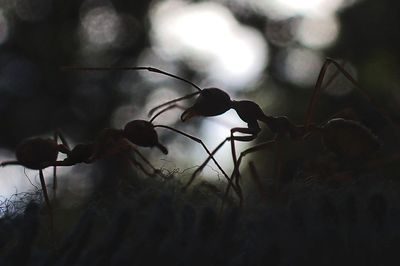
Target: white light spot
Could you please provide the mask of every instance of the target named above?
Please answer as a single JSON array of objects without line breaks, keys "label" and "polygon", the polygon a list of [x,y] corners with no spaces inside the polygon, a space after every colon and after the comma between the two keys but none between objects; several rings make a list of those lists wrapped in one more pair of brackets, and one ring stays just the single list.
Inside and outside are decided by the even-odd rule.
[{"label": "white light spot", "polygon": [[114,9],[107,7],[96,7],[87,12],[82,20],[82,28],[85,39],[94,45],[100,46],[104,46],[111,45],[117,38],[119,36],[120,20],[117,14]]},{"label": "white light spot", "polygon": [[268,48],[265,41],[260,33],[249,27],[241,26],[228,9],[217,3],[206,2],[194,4],[187,4],[181,1],[175,1],[169,0],[156,5],[151,14],[152,30],[152,37],[156,51],[161,55],[172,60],[186,60],[197,71],[204,72],[223,86],[234,89],[243,88],[243,86],[251,86],[257,79],[267,63],[268,59]]},{"label": "white light spot", "polygon": [[[148,98],[144,109],[146,113],[156,106],[174,99],[181,97],[175,90],[168,88],[159,88],[153,91],[148,97]],[[155,119],[154,123],[156,124],[171,125],[179,120],[180,113],[182,113],[182,107],[181,103],[177,103],[177,107],[167,111],[163,113]],[[161,109],[156,112],[152,115],[154,116],[157,112],[163,110]]]},{"label": "white light spot", "polygon": [[322,64],[322,60],[321,56],[311,50],[296,48],[297,49],[290,50],[285,60],[284,65],[284,73],[287,79],[291,82],[299,86],[308,86],[313,85],[316,81],[320,68]]},{"label": "white light spot", "polygon": [[335,16],[325,16],[323,17],[305,17],[300,23],[297,30],[297,35],[300,42],[307,46],[311,48],[324,48],[332,44],[336,39],[338,35],[339,31],[339,23]]}]

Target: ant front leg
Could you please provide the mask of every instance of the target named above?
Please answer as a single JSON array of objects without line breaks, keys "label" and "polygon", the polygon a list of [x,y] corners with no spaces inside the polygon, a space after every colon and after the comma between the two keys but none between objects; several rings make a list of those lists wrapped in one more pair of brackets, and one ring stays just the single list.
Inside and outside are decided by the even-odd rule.
[{"label": "ant front leg", "polygon": [[[240,180],[241,175],[239,169],[240,165],[242,161],[243,157],[250,153],[266,149],[269,149],[271,145],[273,145],[277,142],[274,140],[272,140],[267,142],[261,143],[259,144],[249,148],[240,153],[240,154],[237,160],[237,165],[236,178]],[[226,198],[229,193],[230,187],[232,183],[229,183],[226,189],[224,194],[224,198]],[[235,171],[233,171],[231,176],[231,180],[233,180],[235,176]],[[255,183],[260,184],[259,178],[258,177]],[[251,163],[253,168],[252,172],[255,171],[254,165]],[[263,191],[262,196],[266,195],[265,194],[264,191]],[[259,190],[263,190],[260,186]],[[253,177],[255,176],[253,172]]]},{"label": "ant front leg", "polygon": [[44,177],[42,169],[39,169],[39,176],[43,194],[46,205],[49,212],[50,220],[50,229],[53,234],[54,226],[54,218],[50,201],[48,194]]},{"label": "ant front leg", "polygon": [[[216,153],[227,141],[231,141],[231,143],[235,141],[250,141],[255,139],[258,134],[260,130],[257,128],[231,128],[231,136],[225,139],[212,151],[210,155],[195,171],[192,175],[191,178],[185,187],[186,189],[190,185],[198,174],[202,171],[209,161]],[[233,179],[235,176],[236,170],[235,168],[232,175],[228,180],[228,187],[232,186],[235,190],[238,196],[240,201],[240,205],[242,204],[243,200],[242,192],[241,191],[239,182],[233,183]],[[234,159],[234,167],[236,168],[237,165],[236,160],[235,146],[233,144],[233,149],[231,146],[233,161]],[[232,135],[236,132],[247,134],[251,134],[248,136],[236,136]]]},{"label": "ant front leg", "polygon": [[160,170],[156,169],[144,155],[130,142],[128,140],[124,139],[124,142],[127,146],[131,150],[135,153],[145,162],[147,166],[153,170],[153,173],[149,173],[147,170],[145,170],[143,166],[133,158],[131,156],[128,160],[132,163],[145,173],[146,175],[151,176],[155,176],[155,175],[160,173]]},{"label": "ant front leg", "polygon": [[[276,144],[276,140],[273,140],[258,144],[247,149],[240,153],[240,154],[237,161],[237,165],[238,169],[239,169],[243,157],[250,153],[255,152],[262,150],[269,149],[271,145],[275,145]],[[238,174],[240,174],[239,170],[238,172]]]},{"label": "ant front leg", "polygon": [[[239,181],[239,176],[240,176],[237,159],[236,154],[235,141],[239,141],[246,142],[254,140],[257,136],[260,131],[259,127],[255,128],[255,127],[242,128],[236,127],[238,128],[232,128],[231,130],[231,134],[230,138],[231,142],[231,149],[234,166],[233,174],[232,178],[235,180],[235,184],[237,188],[240,192],[241,194],[241,189]],[[249,136],[234,136],[235,131],[236,132],[245,134],[249,134]]]},{"label": "ant front leg", "polygon": [[157,170],[151,166],[151,167],[153,170],[153,172],[151,173],[146,170],[144,166],[137,161],[134,157],[135,156],[130,156],[126,154],[124,154],[124,156],[128,161],[130,163],[134,166],[139,169],[146,175],[150,177],[154,177],[156,174]]}]

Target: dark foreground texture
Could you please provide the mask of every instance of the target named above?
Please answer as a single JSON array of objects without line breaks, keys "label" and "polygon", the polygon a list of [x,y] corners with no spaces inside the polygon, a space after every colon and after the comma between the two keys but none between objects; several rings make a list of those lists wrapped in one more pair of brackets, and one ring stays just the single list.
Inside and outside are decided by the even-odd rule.
[{"label": "dark foreground texture", "polygon": [[182,194],[175,183],[143,180],[144,184],[122,189],[114,197],[95,195],[87,204],[72,208],[56,206],[55,211],[55,236],[51,238],[47,216],[37,203],[31,201],[21,214],[0,219],[0,265],[395,265],[399,262],[400,234],[400,211],[396,185],[388,181],[373,178],[360,180],[332,187],[325,185],[288,185],[286,200],[273,200],[267,203],[249,202],[241,209],[229,205],[221,215],[219,209],[220,203],[213,193],[197,187],[190,193]]}]

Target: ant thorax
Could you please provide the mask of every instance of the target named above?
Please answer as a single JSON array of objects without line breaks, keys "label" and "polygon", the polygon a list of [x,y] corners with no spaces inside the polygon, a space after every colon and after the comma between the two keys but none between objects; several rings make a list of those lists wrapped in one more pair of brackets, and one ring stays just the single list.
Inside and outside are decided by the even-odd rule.
[{"label": "ant thorax", "polygon": [[37,138],[33,138],[25,141],[18,145],[16,149],[16,156],[18,161],[24,166],[31,169],[38,170],[45,168],[53,163],[57,160],[58,150],[58,146],[56,142],[51,139]]},{"label": "ant thorax", "polygon": [[240,100],[242,101],[232,101],[232,107],[237,113],[240,118],[245,122],[250,124],[254,123],[258,121],[256,120],[263,121],[266,115],[263,112],[259,105],[252,101],[244,100]]}]

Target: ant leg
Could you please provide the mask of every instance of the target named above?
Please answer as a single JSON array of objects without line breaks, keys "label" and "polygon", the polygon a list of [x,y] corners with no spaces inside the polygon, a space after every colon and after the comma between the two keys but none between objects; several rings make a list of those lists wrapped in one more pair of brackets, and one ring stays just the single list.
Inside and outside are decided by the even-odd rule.
[{"label": "ant leg", "polygon": [[[59,151],[68,155],[70,154],[70,148],[65,138],[62,134],[60,130],[57,129],[54,133],[54,140],[57,144],[58,143],[58,139],[60,139],[62,143],[61,145],[58,145],[58,149]],[[53,200],[57,199],[56,198],[56,192],[58,184],[57,179],[57,168],[54,164],[53,169]]]},{"label": "ant leg", "polygon": [[275,143],[276,141],[277,140],[272,140],[262,143],[258,144],[247,149],[240,153],[240,154],[237,161],[237,166],[239,167],[244,156],[245,156],[250,153],[266,149],[270,148],[270,145]]},{"label": "ant leg", "polygon": [[9,165],[17,165],[24,166],[18,161],[4,161],[0,163],[0,166],[3,167]]},{"label": "ant leg", "polygon": [[[224,144],[228,141],[236,140],[239,141],[250,141],[254,139],[256,137],[250,136],[230,136],[225,139],[212,151],[210,155],[194,172],[191,177],[191,178],[185,186],[184,189],[185,189],[190,186],[190,185],[194,180],[197,175],[202,171],[209,161]],[[233,182],[232,178],[230,178],[229,183],[235,190],[241,202],[243,201],[243,199],[240,191]]]},{"label": "ant leg", "polygon": [[[263,143],[258,144],[247,149],[240,153],[240,154],[237,160],[237,166],[239,170],[239,168],[243,157],[250,153],[266,149],[270,148],[270,145],[275,143],[276,142],[275,140],[271,140]],[[224,198],[229,194],[229,190],[230,188],[229,183],[225,192]],[[238,176],[239,179],[240,177],[240,171],[235,172]],[[234,177],[234,173],[233,171],[231,178],[232,180]]]},{"label": "ant leg", "polygon": [[[319,95],[325,75],[329,65],[333,62],[335,62],[339,72],[340,70],[347,77],[347,73],[350,78],[350,80],[353,84],[357,84],[351,76],[345,69],[333,60],[329,58],[327,58],[324,63],[320,70],[314,89],[311,97],[306,116],[305,125],[305,133],[309,132],[308,131],[310,122],[311,122],[315,106],[316,101]],[[334,80],[332,79],[336,77],[336,72],[332,77],[334,77],[327,83],[328,85]]]},{"label": "ant leg", "polygon": [[[196,142],[200,144],[205,150],[209,156],[209,159],[206,161],[207,163],[210,158],[215,163],[218,168],[223,174],[229,183],[231,183],[231,179],[229,177],[213,156],[213,152],[212,154],[202,140],[186,133],[168,126],[160,125],[154,125],[154,128],[157,127],[165,128],[173,131],[191,139]],[[193,174],[191,180],[185,185],[183,189],[186,190],[189,185],[191,184],[194,179],[195,176],[199,171],[198,172],[199,167],[195,172],[196,174]],[[222,144],[221,146],[225,143],[226,139]],[[235,191],[237,190],[234,187]],[[215,150],[214,154],[216,152]]]},{"label": "ant leg", "polygon": [[128,156],[126,153],[125,156],[126,158],[129,162],[130,163],[137,168],[138,168],[146,175],[152,177],[154,177],[156,173],[155,172],[151,173],[146,170],[143,166],[143,165],[138,162],[133,156]]},{"label": "ant leg", "polygon": [[71,150],[66,139],[63,135],[60,130],[56,130],[54,133],[54,139],[57,143],[59,138],[60,139],[62,143],[62,146],[60,148],[60,152],[68,154],[70,151]]},{"label": "ant leg", "polygon": [[[233,172],[233,176],[235,181],[235,184],[237,188],[240,192],[241,194],[241,189],[239,181],[239,174],[240,176],[239,169],[237,163],[236,153],[235,144],[235,140],[238,141],[250,141],[254,140],[257,136],[259,131],[259,129],[247,128],[242,128],[236,127],[238,128],[232,128],[231,131],[231,149],[234,166]],[[249,134],[249,136],[234,136],[235,131],[236,132],[245,134]]]},{"label": "ant leg", "polygon": [[[139,167],[144,173],[150,176],[154,176],[154,175],[159,173],[160,171],[154,167],[142,153],[131,143],[128,140],[124,139],[124,142],[128,145],[129,149],[135,152],[147,165],[147,166],[153,170],[153,174],[149,174],[148,172],[144,170],[142,165],[141,165],[135,160],[140,166]],[[136,163],[135,165],[137,165]]]},{"label": "ant leg", "polygon": [[[325,74],[329,65],[332,64],[348,79],[359,92],[376,110],[380,112],[383,116],[390,124],[396,128],[399,126],[391,119],[389,114],[386,111],[373,101],[366,91],[362,89],[359,85],[350,74],[349,72],[344,69],[344,67],[334,60],[330,58],[326,58],[326,59],[321,69],[316,82],[314,89],[308,108],[306,116],[305,125],[305,133],[307,133],[314,111],[315,107],[315,103],[322,88],[322,85]],[[327,82],[330,83],[330,81]]]},{"label": "ant leg", "polygon": [[40,169],[39,172],[40,181],[42,189],[43,194],[47,208],[48,208],[50,219],[50,228],[53,233],[54,225],[54,218],[51,205],[47,191],[47,190],[44,178],[43,171],[44,170]]}]

